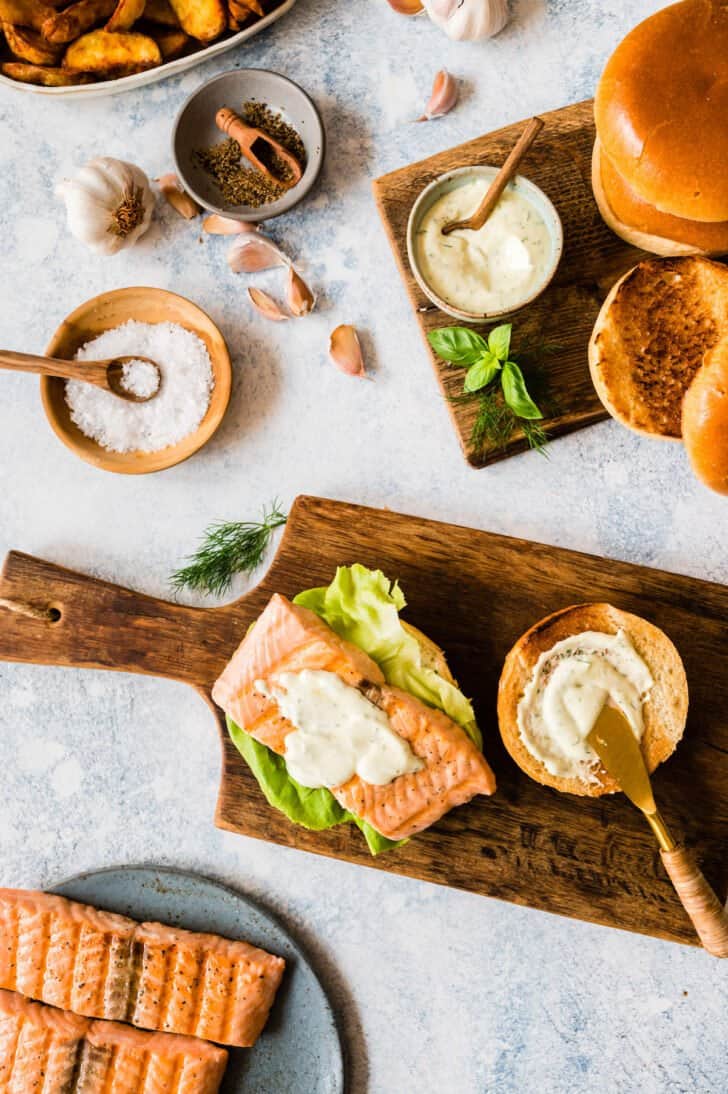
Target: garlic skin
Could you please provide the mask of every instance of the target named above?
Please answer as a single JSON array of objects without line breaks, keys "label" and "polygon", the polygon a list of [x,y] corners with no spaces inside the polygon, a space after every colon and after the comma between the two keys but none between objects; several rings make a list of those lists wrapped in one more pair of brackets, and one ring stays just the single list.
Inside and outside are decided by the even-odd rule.
[{"label": "garlic skin", "polygon": [[254,233],[245,233],[239,238],[235,239],[228,250],[227,257],[228,264],[233,273],[252,273],[290,264],[290,260],[276,245],[273,241],[256,232]]},{"label": "garlic skin", "polygon": [[289,318],[279,305],[269,294],[264,291],[251,286],[248,290],[248,295],[251,302],[254,307],[261,315],[270,320],[277,322],[284,321]]},{"label": "garlic skin", "polygon": [[500,32],[509,20],[508,0],[422,0],[424,8],[432,21],[442,29],[452,40],[473,40],[491,37]]},{"label": "garlic skin", "polygon": [[98,157],[81,168],[73,178],[64,180],[56,187],[56,192],[65,202],[68,227],[73,235],[95,252],[104,255],[112,255],[134,244],[147,230],[151,222],[155,201],[148,179],[144,172],[133,164],[109,157]]},{"label": "garlic skin", "polygon": [[315,308],[315,296],[310,288],[291,264],[289,271],[287,286],[287,302],[290,310],[295,317],[302,317],[310,313]]}]

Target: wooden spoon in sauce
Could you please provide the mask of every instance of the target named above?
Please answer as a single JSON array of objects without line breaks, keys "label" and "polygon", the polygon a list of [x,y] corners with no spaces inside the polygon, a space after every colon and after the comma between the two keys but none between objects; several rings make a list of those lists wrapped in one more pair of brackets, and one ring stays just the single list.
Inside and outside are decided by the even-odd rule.
[{"label": "wooden spoon in sauce", "polygon": [[493,180],[478,208],[469,218],[446,223],[441,230],[443,234],[447,235],[458,229],[480,230],[493,211],[505,188],[516,173],[520,164],[543,127],[544,123],[540,117],[534,117],[529,122],[498,173]]},{"label": "wooden spoon in sauce", "polygon": [[[0,351],[0,369],[4,369],[38,374],[68,379],[79,380],[93,384],[127,401],[139,403],[149,401],[159,393],[162,383],[162,376],[158,365],[150,359],[139,355],[121,356],[109,359],[96,361],[76,361],[33,355],[11,351]],[[158,382],[155,390],[147,395],[139,395],[128,389],[124,384],[124,366],[132,362],[141,362],[152,365],[156,370]]]}]

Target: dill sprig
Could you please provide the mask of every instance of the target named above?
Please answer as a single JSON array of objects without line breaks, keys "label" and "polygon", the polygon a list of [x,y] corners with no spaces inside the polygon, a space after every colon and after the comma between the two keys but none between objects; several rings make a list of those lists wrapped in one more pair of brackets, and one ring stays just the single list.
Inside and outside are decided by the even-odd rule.
[{"label": "dill sprig", "polygon": [[287,514],[283,512],[277,500],[268,509],[264,508],[259,522],[217,521],[206,528],[200,545],[194,554],[188,557],[187,564],[171,574],[171,584],[176,591],[186,589],[220,595],[229,589],[236,574],[252,572],[261,562],[269,544],[273,531],[286,523]]}]

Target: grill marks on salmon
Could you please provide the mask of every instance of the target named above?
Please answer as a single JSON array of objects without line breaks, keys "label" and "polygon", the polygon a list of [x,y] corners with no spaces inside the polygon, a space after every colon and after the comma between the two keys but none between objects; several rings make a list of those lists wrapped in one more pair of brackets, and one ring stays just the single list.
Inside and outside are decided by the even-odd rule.
[{"label": "grill marks on salmon", "polygon": [[239,727],[279,755],[285,755],[287,735],[297,727],[281,715],[275,699],[259,694],[255,681],[274,685],[279,674],[307,669],[334,672],[387,713],[392,730],[408,741],[412,750],[425,764],[419,772],[399,776],[385,786],[370,785],[357,776],[331,791],[342,806],[370,823],[381,834],[392,839],[408,838],[439,820],[445,813],[480,793],[489,794],[495,790],[495,778],[485,758],[461,727],[441,711],[432,709],[409,693],[387,685],[379,666],[362,650],[341,638],[311,610],[295,605],[276,593],[237,650],[213,688],[213,698]]},{"label": "grill marks on salmon", "polygon": [[171,1094],[217,1094],[227,1060],[226,1050],[197,1039],[169,1034],[143,1032],[112,1022],[93,1020],[29,1000],[13,992],[0,990],[0,1093],[5,1094]]},{"label": "grill marks on salmon", "polygon": [[139,924],[128,918],[41,892],[0,889],[0,988],[12,990],[83,1016],[130,1022],[138,1027],[200,1037],[240,1047],[251,1047],[263,1029],[283,974],[285,961],[247,943],[151,923]]}]

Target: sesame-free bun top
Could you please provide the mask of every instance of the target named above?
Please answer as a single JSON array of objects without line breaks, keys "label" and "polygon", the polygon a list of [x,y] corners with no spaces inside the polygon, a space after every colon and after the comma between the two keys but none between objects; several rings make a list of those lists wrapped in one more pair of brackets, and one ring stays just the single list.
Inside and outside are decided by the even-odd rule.
[{"label": "sesame-free bun top", "polygon": [[640,433],[677,440],[682,436],[682,402],[707,353],[728,338],[728,267],[703,257],[648,258],[634,267],[615,283],[598,315],[589,344],[588,354],[591,377],[600,400],[614,418]]},{"label": "sesame-free bun top", "polygon": [[649,773],[671,755],[683,735],[688,710],[688,687],[682,660],[672,642],[662,630],[642,618],[605,603],[588,603],[565,608],[539,621],[517,641],[505,659],[498,690],[498,719],[501,736],[510,755],[523,771],[538,782],[562,791],[585,796],[598,796],[620,790],[619,786],[598,761],[592,770],[593,779],[553,775],[525,745],[518,724],[518,706],[540,655],[561,641],[590,630],[613,635],[622,630],[651,673],[654,683],[642,709],[644,727],[641,748]]},{"label": "sesame-free bun top", "polygon": [[594,108],[598,137],[612,165],[639,196],[662,211],[691,220],[728,221],[728,4],[723,0],[683,0],[655,13],[631,31],[610,57],[598,86]]},{"label": "sesame-free bun top", "polygon": [[728,495],[728,340],[724,340],[706,355],[684,398],[682,414],[682,428],[684,444],[694,473],[709,488],[723,495]]}]

